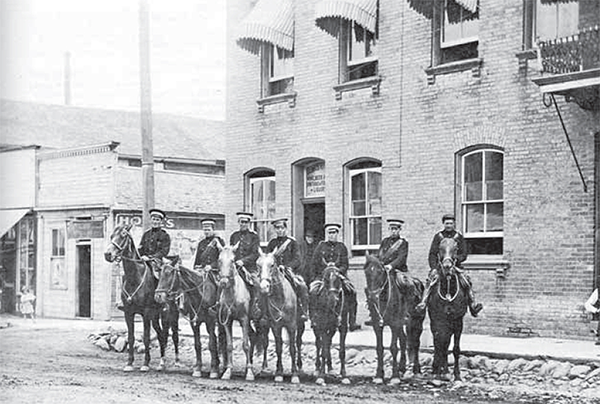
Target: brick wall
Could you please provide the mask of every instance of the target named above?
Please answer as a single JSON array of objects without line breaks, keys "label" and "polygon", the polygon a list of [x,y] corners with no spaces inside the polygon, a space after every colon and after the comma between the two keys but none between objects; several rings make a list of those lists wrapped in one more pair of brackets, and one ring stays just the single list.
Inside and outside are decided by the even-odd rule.
[{"label": "brick wall", "polygon": [[[423,280],[427,272],[427,254],[432,235],[441,228],[441,214],[455,211],[455,154],[469,146],[488,144],[504,149],[504,257],[510,265],[505,279],[496,278],[495,270],[469,270],[478,297],[486,306],[479,319],[466,319],[467,332],[501,333],[513,322],[525,323],[543,336],[589,335],[589,326],[582,318],[581,306],[591,291],[594,259],[594,133],[600,132],[600,114],[584,110],[558,97],[559,106],[589,188],[585,194],[554,108],[544,107],[539,89],[530,79],[538,74],[532,61],[525,75],[519,72],[517,53],[522,47],[522,3],[481,0],[479,56],[484,61],[478,78],[470,70],[435,76],[435,84],[428,84],[425,70],[430,64],[431,22],[410,8],[405,1],[380,0],[379,40],[378,45],[380,73],[382,77],[380,96],[372,96],[369,88],[343,94],[342,100],[336,102],[332,88],[337,83],[338,41],[314,25],[314,0],[295,2],[295,89],[298,93],[295,108],[282,104],[267,106],[263,114],[258,113],[255,101],[259,96],[260,59],[235,45],[235,28],[250,9],[250,1],[229,1],[227,140],[228,160],[225,201],[228,231],[236,229],[234,212],[243,207],[243,174],[256,167],[269,167],[277,173],[277,215],[292,215],[291,165],[300,159],[314,157],[326,160],[326,220],[342,220],[344,211],[343,166],[353,159],[370,156],[383,162],[383,217],[399,216],[406,220],[404,235],[410,242],[409,269]],[[363,287],[357,287],[360,297],[364,303]],[[360,282],[360,272],[354,277]]]}]

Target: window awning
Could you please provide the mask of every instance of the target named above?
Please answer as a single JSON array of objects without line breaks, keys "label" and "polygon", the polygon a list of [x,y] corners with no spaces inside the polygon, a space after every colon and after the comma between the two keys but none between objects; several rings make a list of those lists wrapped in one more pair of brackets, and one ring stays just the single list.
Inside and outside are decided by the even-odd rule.
[{"label": "window awning", "polygon": [[259,54],[261,45],[265,43],[270,43],[288,51],[292,51],[294,46],[294,17],[293,0],[259,0],[255,6],[242,22],[237,38],[237,44],[243,49],[255,54]]},{"label": "window awning", "polygon": [[544,4],[562,3],[576,2],[580,0],[541,0],[541,3]]},{"label": "window awning", "polygon": [[[463,14],[463,18],[468,19],[478,18],[478,12],[479,0],[449,0],[448,5],[448,12],[450,21],[458,21],[460,9],[461,8],[469,12],[469,14],[465,16]],[[444,1],[442,0],[408,0],[410,7],[430,20],[433,16],[433,8],[436,1]]]},{"label": "window awning", "polygon": [[322,0],[316,4],[315,13],[315,22],[318,27],[334,36],[338,35],[340,27],[340,23],[342,19],[354,21],[369,31],[375,33],[377,25],[377,14],[378,0]]},{"label": "window awning", "polygon": [[29,209],[9,209],[7,210],[0,210],[0,237],[2,237],[18,222],[31,210]]}]

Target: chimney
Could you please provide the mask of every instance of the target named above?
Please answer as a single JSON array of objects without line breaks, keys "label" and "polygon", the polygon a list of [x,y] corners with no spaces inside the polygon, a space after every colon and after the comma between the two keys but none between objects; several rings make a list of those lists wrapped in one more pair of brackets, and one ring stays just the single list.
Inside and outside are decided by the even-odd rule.
[{"label": "chimney", "polygon": [[71,69],[70,62],[71,54],[67,51],[64,55],[64,101],[65,105],[71,105]]}]

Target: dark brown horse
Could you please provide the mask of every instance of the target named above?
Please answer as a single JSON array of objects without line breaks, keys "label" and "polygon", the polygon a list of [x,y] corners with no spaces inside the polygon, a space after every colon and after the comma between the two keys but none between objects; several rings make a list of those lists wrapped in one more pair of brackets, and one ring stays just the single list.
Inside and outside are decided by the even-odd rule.
[{"label": "dark brown horse", "polygon": [[[391,329],[391,338],[390,349],[392,356],[392,373],[390,384],[399,384],[401,377],[410,378],[415,374],[420,374],[419,353],[420,341],[425,313],[417,315],[415,308],[421,298],[424,288],[422,283],[417,279],[407,277],[399,284],[396,279],[396,275],[391,271],[387,271],[376,256],[367,255],[364,270],[367,286],[365,290],[373,328],[376,336],[377,368],[374,381],[377,385],[383,383],[384,375],[383,365],[384,361],[383,330],[386,325]],[[407,351],[409,367],[407,371]],[[398,352],[400,352],[400,359],[398,363]]]},{"label": "dark brown horse", "polygon": [[345,363],[346,348],[345,343],[349,325],[349,319],[350,303],[346,298],[341,275],[339,270],[334,263],[328,263],[323,272],[322,279],[316,281],[311,284],[309,296],[310,306],[310,319],[315,337],[316,355],[315,365],[317,374],[316,384],[325,385],[325,373],[332,373],[331,351],[332,341],[335,334],[339,329],[339,349],[340,371],[343,384],[349,384],[350,380],[347,377]]},{"label": "dark brown horse", "polygon": [[450,238],[444,238],[440,243],[438,255],[439,263],[439,269],[438,280],[428,300],[428,310],[430,318],[434,345],[434,358],[432,366],[433,375],[449,381],[448,368],[448,350],[452,336],[454,339],[453,353],[454,357],[454,380],[461,380],[459,364],[460,350],[460,340],[463,328],[463,320],[468,307],[468,299],[464,287],[460,284],[455,265],[457,250],[457,244],[455,240]]},{"label": "dark brown horse", "polygon": [[133,371],[135,333],[134,326],[134,318],[136,314],[141,315],[143,320],[143,339],[145,350],[144,363],[139,370],[148,372],[150,359],[150,327],[152,326],[156,332],[160,347],[161,361],[161,366],[164,366],[165,349],[167,341],[167,336],[161,323],[161,315],[162,307],[154,299],[154,294],[157,282],[149,266],[141,258],[130,233],[131,225],[120,225],[115,228],[110,238],[111,242],[105,252],[105,259],[109,262],[122,261],[124,273],[124,278],[121,292],[121,296],[128,334],[128,362],[123,371]]},{"label": "dark brown horse", "polygon": [[166,262],[162,267],[158,284],[155,293],[155,300],[162,304],[170,304],[174,306],[188,319],[193,332],[196,357],[196,361],[193,368],[193,377],[201,377],[202,365],[202,351],[200,331],[200,326],[204,322],[209,338],[209,350],[211,354],[210,379],[218,378],[219,363],[218,340],[214,330],[217,323],[215,314],[211,314],[210,309],[216,304],[218,295],[218,275],[214,272],[203,269],[197,272],[180,265],[172,265]]},{"label": "dark brown horse", "polygon": [[276,251],[266,254],[261,251],[257,264],[260,269],[260,278],[261,294],[263,298],[266,317],[274,336],[277,358],[275,382],[283,382],[283,373],[282,354],[283,346],[282,329],[286,329],[288,335],[291,364],[291,383],[295,384],[299,383],[297,356],[301,356],[301,351],[297,353],[297,325],[300,320],[297,305],[297,297],[291,284],[278,267],[275,258]]}]

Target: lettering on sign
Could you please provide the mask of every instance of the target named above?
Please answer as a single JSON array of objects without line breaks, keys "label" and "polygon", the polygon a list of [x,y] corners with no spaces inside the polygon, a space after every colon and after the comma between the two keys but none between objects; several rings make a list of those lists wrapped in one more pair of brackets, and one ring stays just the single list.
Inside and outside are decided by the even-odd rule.
[{"label": "lettering on sign", "polygon": [[325,162],[320,162],[305,167],[305,197],[325,197]]},{"label": "lettering on sign", "polygon": [[70,239],[81,239],[104,238],[104,220],[89,220],[87,221],[75,221],[67,222],[67,237]]}]

